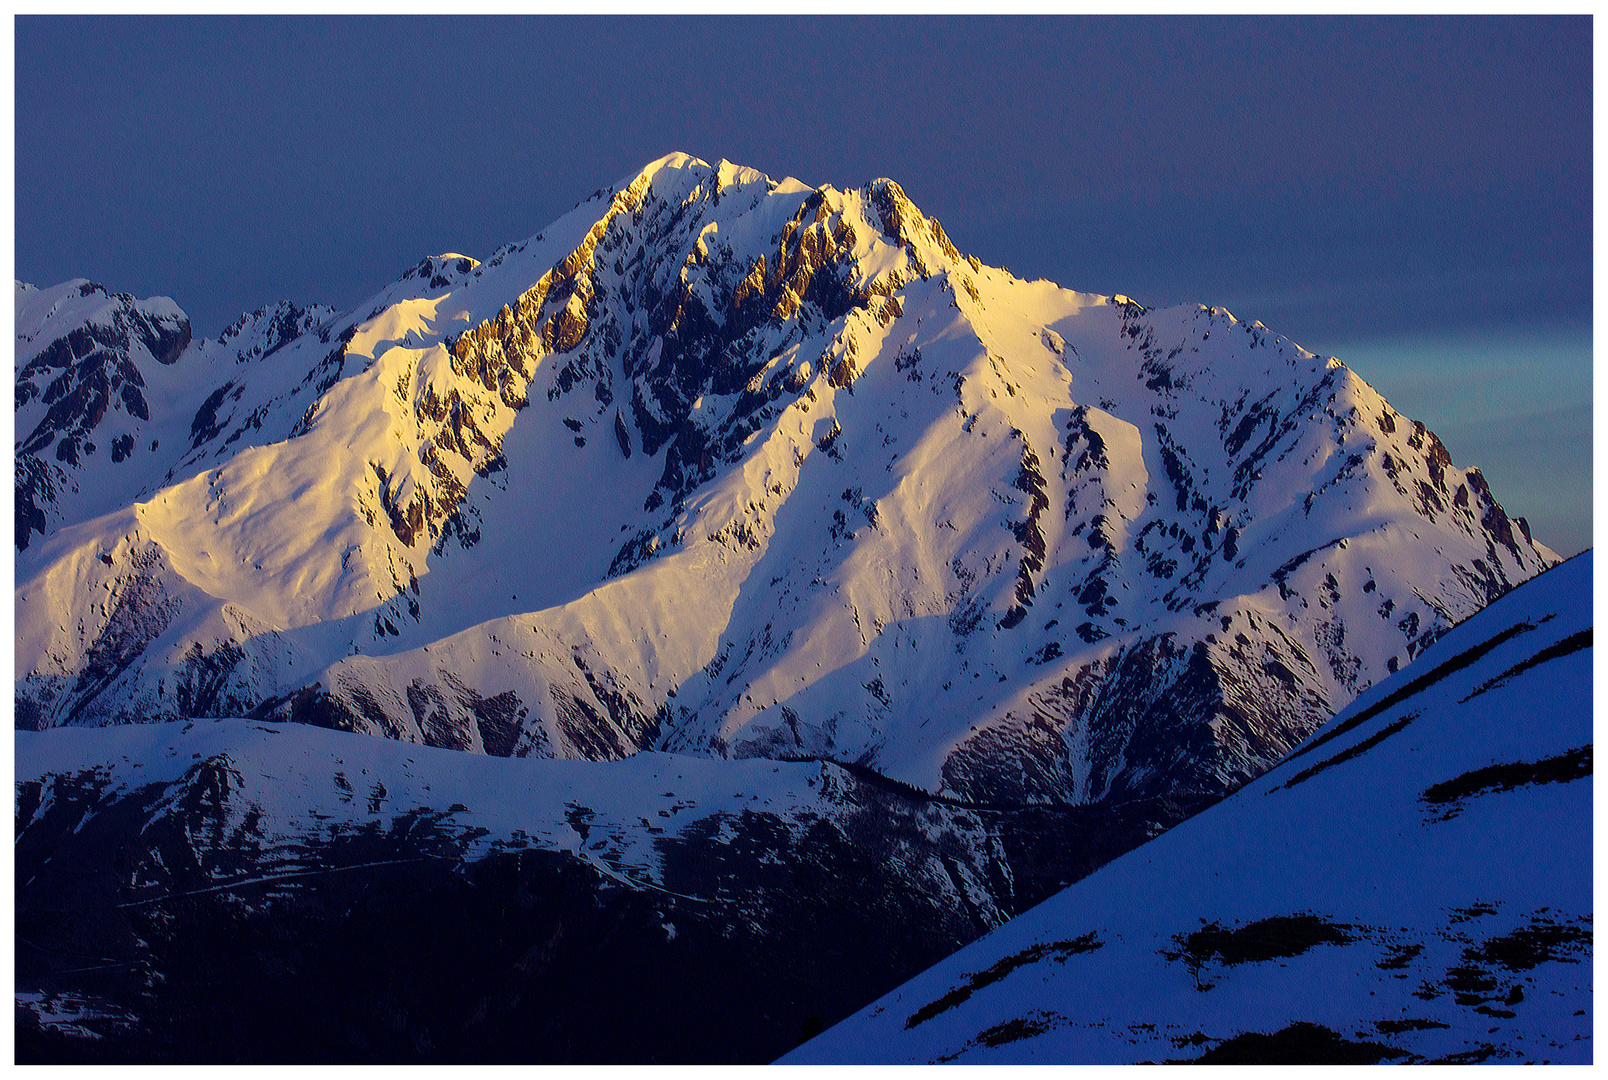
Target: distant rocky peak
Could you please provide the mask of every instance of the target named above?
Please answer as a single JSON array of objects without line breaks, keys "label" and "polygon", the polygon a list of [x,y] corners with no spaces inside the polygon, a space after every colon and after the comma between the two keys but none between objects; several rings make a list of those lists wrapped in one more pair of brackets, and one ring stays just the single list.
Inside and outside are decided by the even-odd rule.
[{"label": "distant rocky peak", "polygon": [[[16,379],[16,407],[19,417],[34,421],[16,448],[20,454],[39,453],[56,443],[56,458],[71,465],[77,462],[81,442],[110,409],[143,420],[149,418],[141,367],[152,362],[172,366],[191,341],[190,319],[166,297],[139,302],[130,294],[110,294],[101,286],[85,281],[72,281],[45,291],[20,286],[18,293],[19,364]],[[46,407],[36,420],[27,407],[36,402]]]},{"label": "distant rocky peak", "polygon": [[282,300],[272,305],[260,307],[252,313],[242,314],[236,322],[222,331],[216,344],[225,351],[233,354],[238,365],[270,355],[302,335],[319,331],[340,313],[334,308],[317,304],[304,307],[293,302]]},{"label": "distant rocky peak", "polygon": [[152,297],[140,302],[130,293],[110,293],[105,286],[83,279],[75,279],[43,290],[18,281],[16,297],[16,326],[20,366],[59,369],[85,359],[99,346],[126,351],[135,340],[158,362],[172,365],[191,339],[190,318],[168,297]]},{"label": "distant rocky peak", "polygon": [[293,342],[332,323],[339,313],[334,308],[281,301],[242,315],[213,340],[193,338],[189,317],[168,297],[140,300],[84,278],[44,288],[17,282],[17,368],[15,402],[17,424],[16,547],[26,551],[34,535],[103,512],[168,479],[192,461],[179,455],[214,451],[251,433],[270,440],[284,435],[264,426],[269,414],[266,399],[276,395],[244,367],[269,358]]},{"label": "distant rocky peak", "polygon": [[447,253],[426,257],[403,273],[398,280],[403,281],[420,280],[425,282],[430,289],[459,285],[481,264],[473,258],[455,253]]}]

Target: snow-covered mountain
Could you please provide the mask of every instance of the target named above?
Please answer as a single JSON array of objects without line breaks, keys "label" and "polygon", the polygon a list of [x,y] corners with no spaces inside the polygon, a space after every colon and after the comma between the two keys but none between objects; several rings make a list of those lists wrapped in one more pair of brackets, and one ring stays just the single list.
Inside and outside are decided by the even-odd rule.
[{"label": "snow-covered mountain", "polygon": [[[202,342],[172,301],[115,295],[86,282],[18,291],[16,667],[20,1015],[31,1055],[158,1060],[764,1060],[1263,772],[1345,706],[1495,598],[1558,560],[1419,424],[1401,416],[1351,370],[1216,308],[1164,309],[1015,278],[963,254],[889,179],[842,191],[674,154],[590,198],[538,235],[487,257],[430,256],[351,312],[280,304]],[[622,1039],[617,1004],[626,985],[659,1004]]]},{"label": "snow-covered mountain", "polygon": [[1208,810],[1098,871],[879,1000],[783,1059],[794,1062],[1110,1063],[1172,1060],[1208,1063],[1592,1062],[1592,556],[1588,551],[1503,598],[1448,633],[1409,669],[1371,689],[1274,770]]},{"label": "snow-covered mountain", "polygon": [[286,302],[243,316],[214,341],[193,339],[189,319],[165,296],[138,302],[128,294],[110,294],[103,286],[79,279],[44,290],[16,283],[17,547],[25,551],[37,535],[114,510],[229,452],[245,436],[251,443],[284,439],[292,427],[273,407],[307,389],[305,385],[285,387],[286,364],[263,362],[291,343],[304,347],[337,312],[316,306],[305,309]]},{"label": "snow-covered mountain", "polygon": [[[1089,803],[1187,790],[1222,792],[1256,775],[1353,697],[1507,588],[1555,561],[1438,442],[1344,367],[1213,308],[1159,310],[1015,278],[962,255],[890,180],[840,192],[673,154],[584,203],[536,237],[487,259],[431,258],[354,312],[260,312],[219,342],[181,347],[180,312],[78,285],[19,291],[20,482],[33,492],[18,567],[18,716],[24,728],[237,715],[293,719],[492,755],[614,759],[648,748],[729,757],[819,757],[855,762],[934,793],[975,800]],[[78,328],[129,327],[75,362]],[[137,451],[87,457],[91,433]]]}]

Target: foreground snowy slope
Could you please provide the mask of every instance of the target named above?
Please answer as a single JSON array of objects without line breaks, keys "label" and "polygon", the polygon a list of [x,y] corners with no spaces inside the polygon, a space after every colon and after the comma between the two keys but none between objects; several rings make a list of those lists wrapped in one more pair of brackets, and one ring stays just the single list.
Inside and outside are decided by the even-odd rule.
[{"label": "foreground snowy slope", "polygon": [[1451,631],[1408,670],[1367,692],[1289,759],[1244,789],[990,934],[786,1057],[795,1062],[1271,1062],[1476,1061],[1589,1063],[1592,1059],[1592,557],[1589,551],[1503,598]]},{"label": "foreground snowy slope", "polygon": [[[1419,425],[1399,415],[1353,372],[1215,308],[1150,311],[1130,301],[1021,280],[960,253],[890,180],[840,192],[673,154],[587,201],[540,234],[480,262],[457,256],[429,258],[371,301],[258,352],[181,350],[173,367],[195,391],[153,412],[134,444],[184,447],[175,462],[54,461],[78,435],[65,413],[19,446],[22,477],[95,477],[95,497],[58,498],[17,562],[17,723],[29,729],[232,715],[299,721],[491,755],[609,760],[651,748],[724,757],[820,758],[858,763],[930,792],[992,803],[1086,804],[1229,790],[1263,770],[1360,691],[1409,661],[1448,627],[1556,559]],[[59,307],[67,289],[19,291],[19,356],[77,356],[66,322],[111,317]],[[154,386],[170,351],[133,336],[120,354]],[[171,303],[126,299],[124,320],[179,326]],[[62,384],[100,387],[100,373],[70,366]],[[29,388],[57,368],[28,360]]]}]

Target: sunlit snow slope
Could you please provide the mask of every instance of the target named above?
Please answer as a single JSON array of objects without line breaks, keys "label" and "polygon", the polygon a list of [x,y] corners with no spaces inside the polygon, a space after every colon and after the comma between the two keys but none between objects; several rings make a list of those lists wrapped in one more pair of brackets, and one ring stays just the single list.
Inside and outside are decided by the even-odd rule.
[{"label": "sunlit snow slope", "polygon": [[1358,693],[1408,662],[1450,626],[1557,559],[1500,507],[1477,470],[1456,468],[1438,440],[1346,368],[1216,308],[1164,309],[1023,280],[966,256],[887,179],[841,191],[672,154],[590,199],[532,239],[477,261],[433,256],[351,313],[286,308],[246,318],[225,342],[188,343],[188,323],[169,301],[113,297],[85,283],[18,291],[17,717],[24,729],[240,715],[305,722],[491,755],[614,760],[648,748],[728,757],[821,758],[857,763],[926,790],[971,800],[1080,804],[1229,789],[1264,770]]},{"label": "sunlit snow slope", "polygon": [[1405,672],[1374,687],[1275,769],[1229,798],[1020,916],[799,1049],[784,1060],[810,1062],[1103,1063],[1175,1060],[1207,1062],[1590,1062],[1592,1025],[1592,556],[1588,551],[1505,597],[1448,633]]}]

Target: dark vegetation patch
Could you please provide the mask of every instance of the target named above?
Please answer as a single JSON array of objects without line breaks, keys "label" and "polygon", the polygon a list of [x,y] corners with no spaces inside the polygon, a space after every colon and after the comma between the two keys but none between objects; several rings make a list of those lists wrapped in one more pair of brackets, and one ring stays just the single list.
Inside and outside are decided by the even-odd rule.
[{"label": "dark vegetation patch", "polygon": [[1347,932],[1353,928],[1346,924],[1331,923],[1310,912],[1262,918],[1237,929],[1227,929],[1214,920],[1195,932],[1173,935],[1174,948],[1162,950],[1162,955],[1170,961],[1182,961],[1194,977],[1198,990],[1210,990],[1214,984],[1201,982],[1201,971],[1216,958],[1227,966],[1299,956],[1319,944],[1347,945],[1357,940]]},{"label": "dark vegetation patch", "polygon": [[1410,1056],[1408,1051],[1378,1043],[1347,1039],[1322,1024],[1298,1021],[1274,1033],[1244,1032],[1221,1043],[1190,1063],[1199,1064],[1252,1064],[1293,1065],[1337,1064],[1361,1065]]},{"label": "dark vegetation patch", "polygon": [[1449,969],[1444,984],[1455,993],[1458,1004],[1468,1006],[1478,1005],[1501,996],[1492,994],[1498,987],[1498,982],[1491,972],[1471,964],[1466,964]]},{"label": "dark vegetation patch", "polygon": [[1371,749],[1389,737],[1401,731],[1421,714],[1412,712],[1344,751],[1300,772],[1283,786],[1288,789],[1313,777],[1333,766],[1355,758]]},{"label": "dark vegetation patch", "polygon": [[1390,708],[1421,692],[1447,676],[1471,665],[1507,641],[1521,634],[1535,629],[1535,624],[1520,621],[1487,640],[1460,653],[1344,721],[1334,726],[1291,754],[1286,760],[1292,760],[1355,728]]},{"label": "dark vegetation patch", "polygon": [[964,1002],[977,990],[999,981],[1020,967],[1052,957],[1063,963],[1068,956],[1094,951],[1104,945],[1092,931],[1074,939],[1037,944],[1002,959],[987,969],[969,977],[966,983],[953,989],[938,999],[920,1008],[908,1018],[905,1027],[910,1029]]},{"label": "dark vegetation patch", "polygon": [[1485,901],[1475,900],[1468,908],[1452,908],[1450,922],[1455,924],[1497,913],[1498,907]]},{"label": "dark vegetation patch", "polygon": [[1569,636],[1511,667],[1497,676],[1484,683],[1461,701],[1462,703],[1504,684],[1523,672],[1548,661],[1564,657],[1593,645],[1593,630],[1588,628]]},{"label": "dark vegetation patch", "polygon": [[1533,915],[1529,924],[1464,949],[1459,964],[1449,969],[1440,985],[1425,983],[1414,995],[1427,1001],[1441,996],[1443,987],[1453,993],[1456,1003],[1483,1015],[1501,1019],[1512,1019],[1517,1015],[1512,1008],[1525,1000],[1523,985],[1509,981],[1493,969],[1505,969],[1509,972],[1528,971],[1545,962],[1577,963],[1591,948],[1592,936],[1588,928],[1573,923],[1561,922]]},{"label": "dark vegetation patch", "polygon": [[1591,949],[1592,933],[1581,926],[1533,917],[1530,925],[1501,936],[1493,937],[1477,948],[1465,950],[1465,960],[1499,966],[1511,971],[1531,970],[1543,962],[1579,963],[1578,955]]},{"label": "dark vegetation patch", "polygon": [[1385,970],[1400,970],[1404,969],[1423,952],[1424,947],[1423,943],[1411,943],[1403,945],[1390,945],[1391,955],[1377,962],[1376,967]]},{"label": "dark vegetation patch", "polygon": [[1510,1056],[1510,1052],[1504,1049],[1488,1043],[1483,1043],[1478,1047],[1471,1050],[1457,1052],[1433,1060],[1428,1064],[1475,1064],[1482,1063],[1495,1056],[1506,1057]]},{"label": "dark vegetation patch", "polygon": [[1037,1014],[1026,1017],[1015,1018],[993,1026],[979,1033],[972,1042],[976,1044],[991,1047],[997,1047],[1042,1034],[1054,1027],[1055,1019],[1047,1014]]},{"label": "dark vegetation patch", "polygon": [[1520,787],[1548,783],[1562,783],[1586,778],[1592,774],[1592,747],[1588,745],[1536,762],[1518,762],[1499,764],[1473,770],[1427,788],[1419,798],[1435,807],[1449,807],[1440,820],[1447,820],[1459,814],[1461,800],[1487,794],[1510,791]]},{"label": "dark vegetation patch", "polygon": [[1449,1028],[1448,1024],[1433,1020],[1409,1018],[1397,1020],[1381,1020],[1376,1022],[1374,1026],[1382,1033],[1388,1035],[1400,1034],[1405,1032]]}]

